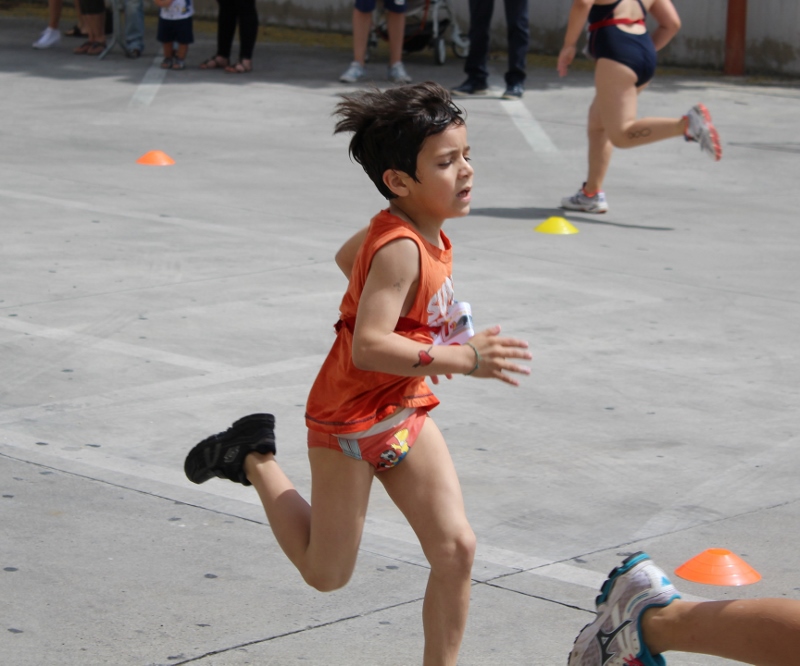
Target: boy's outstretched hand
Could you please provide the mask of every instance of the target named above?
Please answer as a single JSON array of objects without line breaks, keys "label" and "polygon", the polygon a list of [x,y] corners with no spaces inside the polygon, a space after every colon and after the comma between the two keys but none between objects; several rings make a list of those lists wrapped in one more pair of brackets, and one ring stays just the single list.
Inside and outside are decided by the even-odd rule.
[{"label": "boy's outstretched hand", "polygon": [[530,360],[532,356],[526,341],[514,338],[500,336],[501,327],[497,325],[481,332],[470,338],[469,344],[473,346],[479,358],[478,367],[469,375],[481,378],[496,378],[515,386],[519,386],[519,381],[508,373],[515,373],[525,375],[529,375],[531,371],[529,367],[517,364],[515,360]]}]

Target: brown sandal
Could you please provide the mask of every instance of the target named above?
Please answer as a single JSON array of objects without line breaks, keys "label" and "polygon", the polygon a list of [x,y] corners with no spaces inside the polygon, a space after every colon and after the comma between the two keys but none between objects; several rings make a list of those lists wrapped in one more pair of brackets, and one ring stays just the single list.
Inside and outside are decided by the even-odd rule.
[{"label": "brown sandal", "polygon": [[235,73],[239,74],[244,73],[248,73],[252,72],[252,60],[241,60],[233,66],[227,66],[225,69],[226,72],[231,73]]},{"label": "brown sandal", "polygon": [[77,47],[73,51],[74,54],[87,54],[90,48],[92,48],[95,42],[87,41]]},{"label": "brown sandal", "polygon": [[106,42],[94,42],[89,49],[86,51],[86,55],[93,56],[97,56],[101,54],[106,50],[107,46]]},{"label": "brown sandal", "polygon": [[201,69],[221,69],[229,67],[229,61],[228,59],[218,55],[216,55],[203,62],[200,66]]}]

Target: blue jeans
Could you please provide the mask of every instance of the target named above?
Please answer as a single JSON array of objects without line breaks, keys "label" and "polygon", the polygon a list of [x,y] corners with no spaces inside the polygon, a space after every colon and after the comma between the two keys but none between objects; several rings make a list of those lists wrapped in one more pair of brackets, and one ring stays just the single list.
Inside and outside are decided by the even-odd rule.
[{"label": "blue jeans", "polygon": [[[507,26],[508,56],[508,69],[505,75],[506,85],[524,84],[526,76],[526,58],[529,41],[529,23],[528,0],[504,0],[505,13]],[[470,14],[469,51],[464,70],[469,79],[486,82],[489,73],[487,65],[490,37],[490,29],[494,6],[494,0],[469,0]]]},{"label": "blue jeans", "polygon": [[125,48],[129,51],[136,49],[141,53],[144,49],[144,9],[143,0],[125,0]]}]

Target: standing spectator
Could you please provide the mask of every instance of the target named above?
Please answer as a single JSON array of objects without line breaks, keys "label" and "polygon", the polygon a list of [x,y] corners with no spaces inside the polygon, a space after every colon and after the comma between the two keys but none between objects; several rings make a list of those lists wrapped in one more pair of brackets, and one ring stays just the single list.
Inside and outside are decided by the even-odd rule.
[{"label": "standing spectator", "polygon": [[[494,0],[470,0],[469,50],[464,69],[468,79],[452,90],[453,94],[461,96],[486,94],[488,90],[488,60],[491,22],[494,8]],[[506,99],[522,99],[526,74],[526,59],[529,42],[529,17],[528,0],[504,0],[507,29],[508,57],[508,69],[505,75],[506,89],[502,97]]]},{"label": "standing spectator", "polygon": [[[219,9],[218,16],[217,43],[217,53],[200,65],[201,69],[223,69],[230,73],[250,73],[253,67],[252,62],[254,48],[257,37],[259,23],[255,0],[218,0]],[[239,51],[239,60],[235,65],[231,65],[230,55],[237,24],[238,24],[240,44]]]},{"label": "standing spectator", "polygon": [[[37,40],[32,44],[33,48],[40,49],[47,49],[59,42],[61,38],[59,30],[59,24],[62,11],[63,0],[48,0],[48,25]],[[87,36],[82,28],[83,22],[79,2],[75,2],[75,7],[77,15],[77,21],[75,26],[65,34],[69,36]]]},{"label": "standing spectator", "polygon": [[139,58],[142,54],[144,49],[144,4],[143,0],[125,0],[125,46],[126,56],[133,59]]},{"label": "standing spectator", "polygon": [[[355,0],[352,20],[353,28],[353,60],[349,67],[340,77],[340,81],[346,83],[354,83],[361,79],[365,74],[366,55],[373,14],[376,6],[376,0]],[[405,0],[383,0],[386,16],[390,55],[387,77],[389,81],[400,83],[409,83],[412,79],[407,73],[402,62],[402,51],[405,32]]]},{"label": "standing spectator", "polygon": [[163,45],[164,58],[161,64],[162,69],[184,70],[186,66],[185,61],[189,46],[193,41],[193,24],[192,17],[194,13],[192,0],[154,0],[156,5],[160,7],[157,36],[158,41]]},{"label": "standing spectator", "polygon": [[87,41],[72,51],[76,54],[80,54],[95,56],[99,55],[105,51],[107,45],[105,39],[106,8],[104,0],[80,0],[80,9],[84,19],[84,23],[87,33]]}]

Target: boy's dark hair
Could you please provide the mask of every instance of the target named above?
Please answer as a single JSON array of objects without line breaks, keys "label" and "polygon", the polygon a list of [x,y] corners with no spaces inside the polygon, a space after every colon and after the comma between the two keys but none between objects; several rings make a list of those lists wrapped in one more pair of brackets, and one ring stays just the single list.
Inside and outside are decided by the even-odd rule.
[{"label": "boy's dark hair", "polygon": [[339,117],[334,133],[353,132],[349,148],[350,155],[359,163],[382,194],[389,200],[397,196],[383,183],[383,175],[386,170],[393,169],[404,172],[418,182],[416,175],[417,157],[425,140],[430,136],[440,133],[452,125],[463,125],[465,121],[463,112],[454,104],[448,91],[437,83],[427,82],[418,84],[403,86],[380,91],[376,88],[349,94],[342,95],[343,100],[336,107],[333,115]]}]

